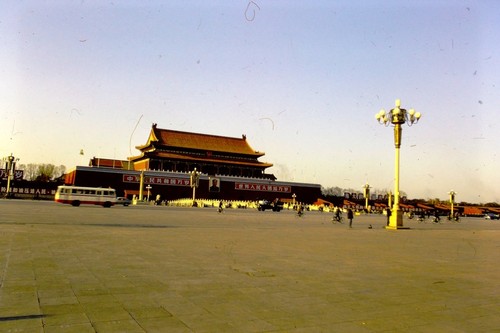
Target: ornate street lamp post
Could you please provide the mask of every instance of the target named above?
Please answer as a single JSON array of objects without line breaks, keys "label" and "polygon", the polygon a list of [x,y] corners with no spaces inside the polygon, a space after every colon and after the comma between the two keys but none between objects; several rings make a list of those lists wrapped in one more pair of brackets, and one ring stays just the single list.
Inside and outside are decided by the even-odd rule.
[{"label": "ornate street lamp post", "polygon": [[382,109],[376,116],[377,121],[381,124],[388,126],[393,123],[394,127],[395,160],[395,173],[394,196],[394,203],[389,224],[386,228],[391,229],[399,229],[403,228],[403,219],[402,212],[399,208],[399,204],[400,194],[399,190],[400,166],[400,149],[402,137],[402,124],[406,123],[411,126],[419,121],[421,114],[412,109],[408,110],[400,108],[400,100],[398,99],[395,103],[395,107],[388,112]]},{"label": "ornate street lamp post", "polygon": [[454,207],[455,195],[458,193],[452,190],[449,192],[448,193],[450,197],[451,212],[451,216],[449,217],[453,218],[454,216]]},{"label": "ornate street lamp post", "polygon": [[365,204],[365,208],[366,212],[368,212],[368,208],[370,193],[370,187],[368,183],[366,184],[365,184],[363,188],[364,190]]},{"label": "ornate street lamp post", "polygon": [[147,191],[147,201],[149,204],[150,192],[151,188],[152,190],[152,186],[148,184],[146,187]]},{"label": "ornate street lamp post", "polygon": [[5,170],[7,178],[6,197],[8,199],[11,195],[11,189],[10,191],[11,182],[14,178],[15,170],[15,165],[19,160],[19,158],[15,158],[12,153],[11,155],[3,159],[6,161],[6,166]]},{"label": "ornate street lamp post", "polygon": [[195,206],[195,193],[196,189],[199,185],[199,183],[200,173],[198,172],[197,171],[195,167],[191,174],[190,179],[190,186],[192,187],[193,191],[193,206]]},{"label": "ornate street lamp post", "polygon": [[140,174],[140,181],[139,196],[139,201],[142,202],[143,200],[143,196],[144,180],[144,170],[142,170]]}]

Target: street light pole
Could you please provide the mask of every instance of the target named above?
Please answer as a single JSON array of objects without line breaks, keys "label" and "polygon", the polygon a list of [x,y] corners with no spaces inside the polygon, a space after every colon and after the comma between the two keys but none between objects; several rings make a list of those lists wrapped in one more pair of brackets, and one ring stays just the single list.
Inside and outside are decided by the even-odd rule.
[{"label": "street light pole", "polygon": [[399,190],[400,174],[400,150],[402,130],[401,124],[397,123],[394,127],[395,156],[395,169],[394,192],[394,201],[393,212],[391,215],[391,221],[388,227],[403,227],[403,216],[402,212],[399,208],[400,188]]},{"label": "street light pole", "polygon": [[370,187],[368,183],[367,182],[363,188],[364,188],[365,205],[365,209],[367,213],[368,212],[368,208],[370,193]]},{"label": "street light pole", "polygon": [[200,179],[199,171],[198,173],[195,167],[191,174],[190,179],[190,186],[192,187],[193,191],[193,206],[195,206],[195,193],[196,189],[199,185],[199,177]]},{"label": "street light pole", "polygon": [[452,190],[448,193],[450,196],[451,212],[451,216],[449,217],[453,218],[454,216],[454,207],[455,195],[458,193]]},{"label": "street light pole", "polygon": [[376,114],[376,118],[379,123],[387,126],[393,123],[394,127],[395,160],[394,196],[394,203],[389,223],[389,225],[385,228],[390,229],[403,229],[403,214],[399,207],[400,191],[399,192],[400,170],[400,149],[402,138],[402,124],[406,123],[411,126],[419,121],[421,114],[412,109],[408,110],[400,108],[400,100],[398,99],[395,104],[395,107],[388,112],[382,109],[379,113]]},{"label": "street light pole", "polygon": [[142,170],[140,174],[140,179],[139,198],[139,202],[142,202],[143,200],[143,194],[144,178],[144,170]]},{"label": "street light pole", "polygon": [[18,160],[19,162],[19,158],[15,158],[11,152],[11,155],[6,158],[5,157],[6,163],[6,173],[7,177],[6,198],[10,198],[10,192],[11,182],[14,178],[15,170],[15,165]]}]

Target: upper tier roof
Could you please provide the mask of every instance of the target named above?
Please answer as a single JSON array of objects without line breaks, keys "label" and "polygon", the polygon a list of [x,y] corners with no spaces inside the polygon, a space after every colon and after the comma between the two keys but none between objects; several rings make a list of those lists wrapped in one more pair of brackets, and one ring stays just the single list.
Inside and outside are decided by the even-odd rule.
[{"label": "upper tier roof", "polygon": [[157,128],[155,123],[153,124],[147,144],[135,147],[140,150],[144,150],[151,146],[154,142],[156,147],[160,146],[200,150],[205,151],[235,154],[250,155],[254,157],[259,157],[264,155],[264,153],[256,151],[250,146],[246,140],[246,136],[244,135],[240,138],[227,137],[179,131]]}]

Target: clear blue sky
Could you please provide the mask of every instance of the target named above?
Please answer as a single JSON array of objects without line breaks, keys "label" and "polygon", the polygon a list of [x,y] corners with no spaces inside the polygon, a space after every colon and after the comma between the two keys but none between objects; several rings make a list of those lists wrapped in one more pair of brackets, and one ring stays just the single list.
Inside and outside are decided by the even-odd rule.
[{"label": "clear blue sky", "polygon": [[153,122],[161,128],[237,137],[245,133],[253,149],[267,153],[261,160],[275,164],[268,171],[280,179],[359,189],[367,182],[375,189],[392,189],[394,174],[393,128],[380,126],[373,116],[382,108],[391,109],[398,97],[405,108],[414,108],[423,115],[419,124],[404,128],[401,152],[401,189],[412,198],[446,198],[450,189],[458,192],[457,201],[500,202],[500,81],[500,1],[319,1],[241,0],[207,1],[16,1],[0,2],[0,156],[16,155],[22,163],[51,163],[71,167],[84,164],[93,156],[122,159],[139,153],[134,147],[145,143]]}]

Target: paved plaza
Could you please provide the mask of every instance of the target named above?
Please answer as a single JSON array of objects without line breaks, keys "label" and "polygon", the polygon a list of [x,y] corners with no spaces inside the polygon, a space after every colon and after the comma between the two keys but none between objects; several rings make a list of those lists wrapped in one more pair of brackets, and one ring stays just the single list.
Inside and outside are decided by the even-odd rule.
[{"label": "paved plaza", "polygon": [[332,224],[330,213],[308,212],[300,219],[290,211],[275,212],[244,209],[229,209],[219,215],[214,208],[187,208],[152,206],[138,206],[105,208],[94,206],[73,207],[49,202],[0,200],[0,332],[338,332],[500,332],[500,222],[474,218],[463,218],[460,223],[419,223],[415,220],[404,220],[409,230],[385,230],[385,216],[355,216],[352,230],[345,224]]}]

